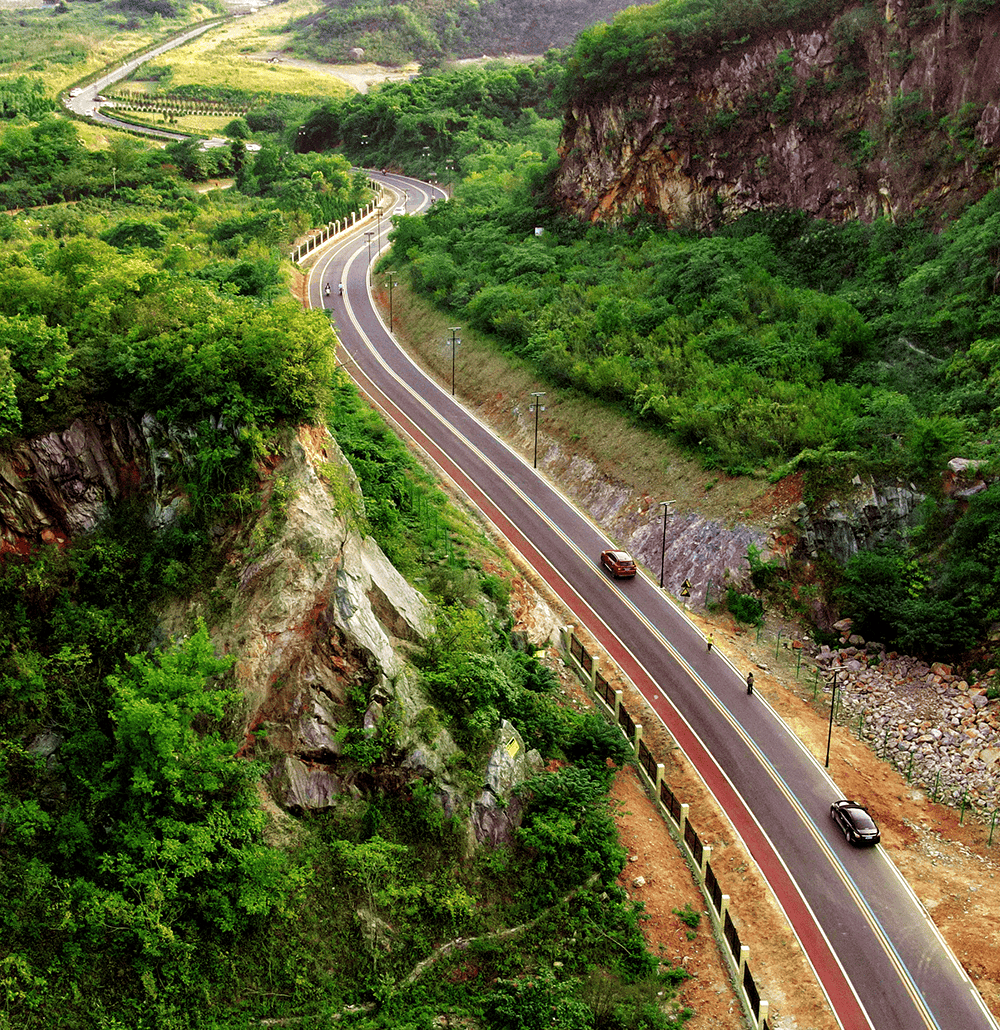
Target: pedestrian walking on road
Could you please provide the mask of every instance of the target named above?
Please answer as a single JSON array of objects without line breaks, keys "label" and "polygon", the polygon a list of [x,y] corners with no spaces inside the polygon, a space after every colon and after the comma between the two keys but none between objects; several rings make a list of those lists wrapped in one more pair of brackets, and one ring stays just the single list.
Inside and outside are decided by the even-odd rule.
[{"label": "pedestrian walking on road", "polygon": [[751,670],[747,675],[746,681],[747,685],[747,694],[752,696],[753,692],[754,676]]},{"label": "pedestrian walking on road", "polygon": [[707,638],[707,651],[710,652],[712,651],[713,643],[713,635],[710,633]]}]

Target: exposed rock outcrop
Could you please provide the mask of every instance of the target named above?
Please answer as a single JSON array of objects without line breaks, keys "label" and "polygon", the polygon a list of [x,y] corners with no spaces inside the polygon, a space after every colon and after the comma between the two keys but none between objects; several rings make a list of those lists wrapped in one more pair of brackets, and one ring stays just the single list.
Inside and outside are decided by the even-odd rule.
[{"label": "exposed rock outcrop", "polygon": [[[439,772],[454,746],[443,727],[428,742],[416,728],[416,718],[428,706],[405,659],[406,649],[432,631],[431,607],[403,578],[372,539],[359,530],[363,501],[356,479],[332,437],[320,429],[300,428],[262,484],[263,506],[257,527],[243,527],[250,546],[236,547],[210,593],[229,603],[216,605],[211,634],[219,649],[238,656],[234,676],[246,700],[244,724],[249,744],[274,755],[268,783],[278,802],[293,810],[327,807],[337,795],[357,792],[378,782],[396,788],[415,778]],[[392,755],[372,769],[344,759],[345,727],[359,723],[360,707],[366,710],[364,733],[374,733],[383,717],[396,721]],[[181,632],[195,613],[187,602],[163,613],[163,635]],[[269,522],[267,490],[278,481],[289,500],[282,517]]]},{"label": "exposed rock outcrop", "polygon": [[543,763],[537,750],[526,751],[523,740],[513,724],[505,719],[498,732],[495,746],[488,763],[482,792],[472,805],[472,825],[477,841],[490,843],[495,846],[511,842],[514,831],[520,824],[524,805],[513,792],[513,788],[542,771]]},{"label": "exposed rock outcrop", "polygon": [[805,559],[815,559],[822,551],[844,565],[860,550],[872,549],[882,544],[902,542],[906,531],[919,523],[919,506],[926,496],[912,484],[877,482],[868,477],[864,479],[856,476],[852,483],[852,489],[829,501],[817,511],[810,514],[804,504],[800,505],[796,518],[799,535],[796,552]]},{"label": "exposed rock outcrop", "polygon": [[758,209],[795,209],[833,220],[905,217],[921,209],[943,215],[959,210],[997,185],[994,173],[1000,132],[1000,9],[959,15],[952,5],[940,16],[916,0],[891,0],[882,8],[848,6],[835,18],[810,25],[802,21],[726,44],[710,55],[682,58],[656,78],[641,77],[571,102],[565,121],[556,191],[562,207],[588,219],[617,221],[636,214],[653,215],[673,226],[706,229]]},{"label": "exposed rock outcrop", "polygon": [[139,424],[123,417],[86,422],[76,419],[66,430],[17,441],[0,453],[0,551],[26,552],[43,543],[64,543],[75,536],[92,530],[107,513],[109,503],[142,490],[152,492],[150,443]]}]

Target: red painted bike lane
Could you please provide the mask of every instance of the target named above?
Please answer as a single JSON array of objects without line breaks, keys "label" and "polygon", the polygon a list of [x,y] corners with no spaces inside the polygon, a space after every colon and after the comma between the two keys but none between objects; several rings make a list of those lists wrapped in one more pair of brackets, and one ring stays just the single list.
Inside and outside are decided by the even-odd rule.
[{"label": "red painted bike lane", "polygon": [[450,456],[383,393],[359,368],[354,377],[362,376],[365,384],[358,384],[372,402],[437,464],[448,478],[457,485],[542,578],[634,684],[680,746],[726,814],[768,882],[811,963],[844,1030],[872,1030],[872,1025],[856,996],[852,986],[791,876],[744,802],[706,748],[648,674],[587,603],[569,586],[548,560]]}]

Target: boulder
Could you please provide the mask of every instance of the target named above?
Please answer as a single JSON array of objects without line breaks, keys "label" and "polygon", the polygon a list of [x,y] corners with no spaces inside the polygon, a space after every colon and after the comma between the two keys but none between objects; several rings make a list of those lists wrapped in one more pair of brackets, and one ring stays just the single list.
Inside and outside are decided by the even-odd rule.
[{"label": "boulder", "polygon": [[504,719],[498,731],[494,748],[487,765],[482,792],[472,805],[472,826],[477,842],[495,846],[512,841],[514,830],[519,827],[524,805],[513,792],[516,786],[542,771],[543,764],[537,750],[526,751],[523,740],[513,724]]}]

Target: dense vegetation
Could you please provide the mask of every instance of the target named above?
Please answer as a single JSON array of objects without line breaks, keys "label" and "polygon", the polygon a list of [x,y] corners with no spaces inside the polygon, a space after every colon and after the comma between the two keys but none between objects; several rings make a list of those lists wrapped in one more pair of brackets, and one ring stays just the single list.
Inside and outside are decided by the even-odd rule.
[{"label": "dense vegetation", "polygon": [[[472,120],[478,144],[461,119],[462,76],[431,76],[318,110],[303,126],[304,146],[340,144],[356,153],[370,147],[375,163],[396,151],[420,168],[428,153],[454,153],[464,175],[451,202],[436,205],[426,217],[401,219],[395,230],[393,264],[456,320],[491,335],[512,358],[525,361],[553,384],[620,407],[652,431],[669,434],[712,467],[734,474],[805,474],[810,501],[818,501],[856,472],[915,479],[930,489],[925,530],[912,544],[922,549],[903,557],[922,563],[921,590],[882,628],[889,642],[919,650],[960,651],[979,639],[999,608],[1000,590],[980,575],[973,590],[966,565],[987,560],[950,535],[961,509],[935,489],[945,462],[956,454],[988,464],[995,461],[1000,388],[994,354],[997,317],[993,236],[1000,224],[1000,193],[991,194],[938,234],[919,221],[831,224],[792,211],[751,215],[708,236],[669,232],[639,222],[620,229],[581,225],[558,216],[548,202],[554,122],[505,120],[508,71],[483,71],[472,80],[497,130]],[[521,91],[547,114],[553,65],[518,69]]]},{"label": "dense vegetation", "polygon": [[[256,157],[243,149],[243,125],[233,125],[234,146],[207,153],[188,143],[154,154],[124,139],[95,155],[24,80],[10,88],[16,123],[0,136],[0,177],[7,204],[38,209],[0,217],[0,445],[92,413],[152,416],[178,440],[177,487],[187,500],[167,527],[151,527],[145,503],[125,497],[88,538],[0,560],[0,1028],[230,1028],[290,1017],[317,1028],[351,1005],[361,1028],[426,1027],[442,1011],[493,1028],[663,1028],[684,1021],[670,1005],[681,974],[644,951],[636,910],[614,885],[623,860],[605,798],[610,774],[627,756],[618,730],[560,707],[545,669],[510,644],[503,580],[481,573],[484,546],[333,366],[329,324],[287,300],[286,246],[302,229],[360,203],[365,189],[343,158],[287,150],[281,113],[255,130],[273,136]],[[992,461],[998,403],[993,248],[1000,203],[993,195],[938,237],[916,224],[827,227],[793,213],[748,219],[711,238],[671,235],[640,225],[613,232],[566,223],[547,207],[546,190],[557,128],[552,108],[557,62],[530,69],[428,77],[318,110],[303,127],[305,152],[341,142],[355,162],[462,170],[457,196],[422,220],[400,219],[393,258],[417,287],[560,385],[617,405],[729,471],[804,468],[817,495],[855,469],[917,476],[937,471],[953,450]],[[229,613],[219,535],[238,559],[251,551],[264,525],[257,488],[262,456],[280,450],[288,424],[324,420],[355,467],[366,495],[366,529],[439,607],[436,632],[413,657],[423,684],[462,750],[454,769],[474,790],[498,720],[512,718],[529,744],[562,767],[523,786],[525,820],[513,845],[462,858],[463,826],[444,816],[432,783],[345,799],[329,811],[300,819],[283,847],[267,844],[257,790],[270,745],[233,739],[242,714],[229,663],[213,653],[209,631]],[[946,648],[966,642],[1000,612],[996,487],[975,496],[963,520],[950,502],[933,497],[915,547],[861,557],[843,576],[843,598],[873,632]],[[157,611],[175,599],[198,599],[210,616],[179,641],[160,640]],[[391,732],[372,738],[346,726],[344,758],[367,770],[394,759]],[[184,179],[227,171],[237,180],[232,193],[195,194]],[[474,942],[408,983],[415,966],[458,935]],[[389,951],[363,931],[378,921],[394,929]]]},{"label": "dense vegetation", "polygon": [[[0,140],[0,189],[24,213],[0,215],[0,445],[67,426],[74,417],[154,417],[181,502],[165,525],[150,522],[148,498],[122,497],[98,528],[63,550],[53,546],[0,558],[0,1027],[33,1030],[87,1027],[222,1030],[291,1016],[303,1027],[323,1026],[350,1005],[362,1027],[425,1027],[441,1011],[490,1027],[670,1027],[684,1021],[674,997],[683,975],[647,953],[638,929],[640,913],[614,884],[625,860],[605,798],[610,777],[629,752],[617,730],[561,707],[546,668],[511,645],[504,580],[482,573],[477,556],[486,546],[334,367],[329,323],[288,299],[287,245],[306,227],[339,216],[367,199],[365,183],[340,156],[287,151],[280,122],[232,124],[233,145],[206,153],[192,141],[154,152],[124,137],[91,152],[71,123],[28,108],[40,91],[24,81],[9,91],[20,108]],[[367,794],[299,820],[280,847],[260,805],[260,779],[275,756],[267,739],[236,737],[245,715],[228,660],[217,657],[209,633],[230,616],[226,558],[247,558],[280,528],[284,498],[276,483],[267,513],[260,511],[261,458],[281,452],[289,425],[322,421],[331,427],[365,487],[365,528],[440,608],[435,635],[412,657],[441,721],[462,746],[450,772],[475,793],[500,718],[513,719],[528,744],[563,767],[523,785],[524,827],[512,845],[468,855],[461,821],[445,817],[432,782]],[[371,771],[396,759],[390,720],[375,738],[345,724],[343,761]],[[178,601],[208,613],[180,640],[164,640],[157,613]],[[406,985],[403,980],[442,943],[460,935],[474,942]],[[188,181],[228,171],[236,181],[230,192],[197,193]],[[389,952],[364,933],[372,923],[393,927]],[[266,140],[260,153],[246,152],[241,141],[255,131]],[[510,100],[501,118],[526,123]]]},{"label": "dense vegetation", "polygon": [[[752,36],[795,23],[812,25],[842,15],[833,33],[848,50],[856,37],[858,25],[884,21],[875,4],[866,1],[860,4],[843,0],[780,0],[771,3],[760,0],[663,0],[657,4],[632,6],[608,24],[601,23],[581,32],[570,49],[567,90],[571,96],[606,95],[643,78],[660,74],[692,59],[697,60],[745,42]],[[988,0],[953,0],[945,4],[912,5],[910,16],[915,23],[953,13],[960,15],[982,14],[993,6]]]},{"label": "dense vegetation", "polygon": [[[830,462],[906,475],[931,476],[955,453],[978,459],[994,458],[993,430],[1000,399],[992,355],[1000,303],[993,291],[992,235],[1000,221],[1000,194],[993,193],[938,236],[917,224],[827,225],[798,214],[751,215],[711,236],[697,237],[640,226],[618,231],[569,223],[534,203],[530,189],[506,190],[482,176],[458,187],[455,199],[420,219],[406,219],[396,228],[396,265],[404,253],[415,286],[496,337],[508,351],[532,363],[554,382],[624,406],[634,416],[699,453],[707,466],[748,474],[763,467],[780,473]],[[521,182],[538,184],[545,169],[539,166]]]},{"label": "dense vegetation", "polygon": [[[604,798],[611,770],[628,756],[624,740],[598,719],[576,716],[555,702],[552,675],[509,643],[503,581],[482,575],[470,553],[468,524],[450,510],[427,476],[332,367],[329,323],[286,299],[279,250],[289,229],[282,207],[238,193],[193,195],[179,182],[161,198],[150,188],[4,219],[0,266],[5,435],[39,432],[93,411],[155,415],[185,450],[181,486],[192,502],[167,528],[153,529],[142,499],[122,500],[98,531],[63,552],[53,547],[0,561],[0,1026],[52,1030],[65,1027],[229,1027],[288,1014],[320,1026],[345,1005],[368,1005],[368,1027],[422,1026],[441,1009],[474,1014],[489,1026],[507,1026],[515,1000],[528,991],[545,1027],[554,1006],[566,1027],[593,1027],[595,1008],[614,1003],[602,1026],[675,1026],[662,1007],[683,973],[661,974],[638,934],[638,914],[613,885],[624,860]],[[511,717],[544,756],[574,763],[524,786],[525,825],[515,845],[459,863],[461,827],[444,817],[431,784],[351,800],[302,822],[295,845],[267,846],[257,790],[269,745],[260,740],[256,762],[231,732],[241,713],[227,661],[215,657],[205,624],[193,623],[188,638],[155,646],[158,608],[168,599],[209,593],[212,620],[228,617],[215,541],[221,525],[235,551],[254,546],[258,458],[280,447],[282,425],[322,419],[332,426],[364,483],[368,524],[397,563],[443,604],[436,634],[418,657],[422,678],[464,751],[459,763],[474,790],[497,722]],[[441,942],[459,935],[478,939],[472,949],[404,989],[401,980]],[[372,740],[348,729],[344,758],[368,768],[393,759],[391,735]],[[395,927],[391,954],[365,943],[359,908]],[[558,979],[544,971],[544,957],[576,934]],[[491,937],[500,929],[531,922],[514,944]]]},{"label": "dense vegetation", "polygon": [[[620,406],[653,431],[668,433],[712,467],[736,474],[804,472],[811,501],[819,501],[857,472],[916,479],[930,491],[924,532],[910,544],[922,569],[919,592],[904,605],[888,608],[868,632],[911,650],[952,654],[974,644],[997,616],[1000,590],[988,568],[997,533],[988,516],[976,520],[984,535],[952,533],[963,505],[938,494],[943,464],[955,455],[995,463],[1000,387],[995,362],[997,305],[991,241],[1000,221],[1000,194],[993,193],[940,234],[929,234],[920,224],[822,225],[795,213],[750,217],[710,237],[668,235],[643,226],[617,231],[568,223],[528,201],[541,182],[541,168],[505,193],[497,176],[466,182],[424,219],[406,219],[396,228],[394,267],[408,269],[412,284],[452,311],[455,319],[490,333],[511,356],[528,362],[549,382]],[[973,499],[969,517],[990,504],[995,488]],[[844,593],[847,611],[855,610],[854,594]]]},{"label": "dense vegetation", "polygon": [[557,55],[552,55],[533,66],[497,64],[456,72],[427,74],[405,83],[388,83],[371,93],[321,105],[305,121],[295,138],[298,151],[323,151],[334,147],[364,167],[401,167],[411,174],[450,180],[456,174],[468,174],[482,156],[515,142],[526,149],[539,150],[547,158],[554,153],[559,113],[555,98],[563,74]]}]

